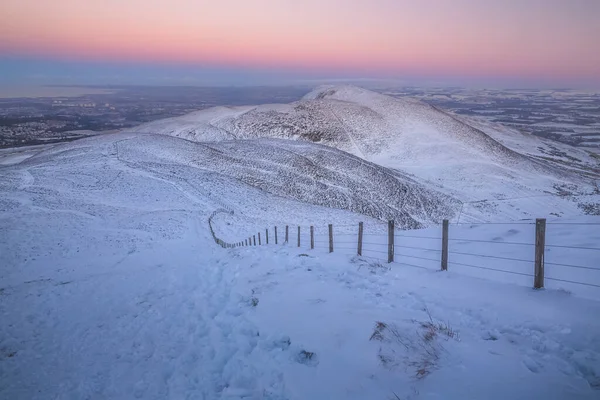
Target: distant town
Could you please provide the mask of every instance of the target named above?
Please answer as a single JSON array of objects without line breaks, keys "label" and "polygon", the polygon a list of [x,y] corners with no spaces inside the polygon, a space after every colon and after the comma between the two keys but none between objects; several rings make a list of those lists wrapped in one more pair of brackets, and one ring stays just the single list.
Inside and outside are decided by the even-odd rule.
[{"label": "distant town", "polygon": [[[107,93],[82,94],[76,97],[58,96],[7,98],[0,98],[0,148],[57,142],[76,139],[101,132],[109,132],[135,126],[148,121],[182,115],[193,111],[220,105],[240,105],[270,103],[286,103],[299,99],[311,89],[307,87],[258,87],[244,88],[218,87],[214,88],[200,87],[155,87],[120,86],[107,88],[111,91]],[[91,88],[90,92],[98,92],[97,88]]]},{"label": "distant town", "polygon": [[[101,132],[113,132],[154,120],[182,115],[190,112],[215,106],[230,106],[294,102],[311,90],[312,86],[236,87],[165,87],[143,86],[79,87],[76,96],[62,95],[54,96],[48,91],[41,97],[22,97],[0,98],[0,148],[12,147],[72,140]],[[573,145],[600,148],[600,93],[569,90],[498,90],[451,88],[379,87],[377,91],[397,97],[407,96],[420,99],[434,106],[462,115],[480,118],[525,132]],[[73,87],[57,87],[65,90]]]}]

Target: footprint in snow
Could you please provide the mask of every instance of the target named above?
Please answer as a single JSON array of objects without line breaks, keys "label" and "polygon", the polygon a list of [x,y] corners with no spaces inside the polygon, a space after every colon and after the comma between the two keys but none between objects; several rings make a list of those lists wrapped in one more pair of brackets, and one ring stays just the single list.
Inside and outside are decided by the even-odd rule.
[{"label": "footprint in snow", "polygon": [[318,357],[316,353],[304,350],[301,350],[296,356],[296,361],[302,364],[309,366],[317,366],[319,363]]}]

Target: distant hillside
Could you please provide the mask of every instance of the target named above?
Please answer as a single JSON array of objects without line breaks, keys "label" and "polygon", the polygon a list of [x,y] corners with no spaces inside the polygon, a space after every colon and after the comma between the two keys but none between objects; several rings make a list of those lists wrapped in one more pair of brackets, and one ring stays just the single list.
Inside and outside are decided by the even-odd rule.
[{"label": "distant hillside", "polygon": [[442,191],[466,203],[463,213],[476,219],[480,213],[514,219],[532,217],[543,211],[569,215],[581,213],[579,202],[597,201],[598,192],[594,181],[598,160],[580,150],[573,150],[561,144],[551,145],[546,141],[499,127],[477,127],[456,116],[417,100],[405,98],[397,99],[353,86],[324,86],[308,94],[300,101],[289,104],[215,108],[192,113],[185,116],[148,123],[135,128],[136,132],[167,134],[199,142],[264,138],[279,138],[315,142],[342,150],[364,159],[395,170],[436,191]]},{"label": "distant hillside", "polygon": [[170,179],[175,179],[182,173],[176,168],[168,168],[169,164],[176,162],[196,169],[197,173],[216,175],[235,179],[242,183],[275,195],[311,204],[351,211],[382,220],[395,219],[399,227],[410,229],[438,223],[444,218],[456,215],[460,208],[460,202],[452,197],[430,190],[402,175],[339,150],[312,143],[272,139],[247,140],[195,143],[158,135],[134,137],[119,145],[121,155],[133,160],[150,160],[142,165],[147,170],[168,175]]}]

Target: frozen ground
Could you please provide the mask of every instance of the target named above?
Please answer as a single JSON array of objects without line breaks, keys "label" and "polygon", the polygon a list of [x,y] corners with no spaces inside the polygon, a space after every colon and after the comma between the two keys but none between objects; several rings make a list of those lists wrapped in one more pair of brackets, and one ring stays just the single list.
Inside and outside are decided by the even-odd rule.
[{"label": "frozen ground", "polygon": [[[436,261],[386,264],[375,262],[383,239],[373,236],[362,260],[351,256],[356,224],[363,219],[367,235],[385,233],[382,223],[355,213],[316,206],[265,193],[225,174],[201,170],[186,162],[185,146],[150,145],[139,151],[118,141],[128,139],[113,134],[56,146],[0,171],[0,398],[13,399],[185,399],[397,399],[597,399],[600,392],[600,305],[592,293],[550,284],[547,290],[533,291],[527,282],[505,280],[493,271],[472,273],[451,264],[449,272],[438,272]],[[300,225],[304,236],[311,224],[317,228],[317,250],[309,251],[305,235],[300,249],[289,245],[224,250],[212,242],[207,223],[209,214],[220,207],[235,210],[232,216],[223,214],[214,220],[217,235],[233,242],[273,226]],[[466,238],[494,242],[531,241],[532,225],[451,226],[451,238],[460,239],[450,250],[488,254],[493,244],[469,243]],[[594,225],[548,225],[548,243],[596,247],[598,233]],[[550,250],[555,261],[599,267],[595,253],[560,253]],[[532,266],[481,258],[468,263],[517,271]],[[327,222],[336,226],[336,252],[327,255],[322,238]],[[397,238],[399,245],[439,249],[439,239]],[[438,227],[415,231],[398,231],[396,235],[437,237]],[[504,247],[493,254],[522,258],[531,254]],[[423,255],[423,250],[404,248],[403,254]],[[572,275],[573,280],[591,280],[593,275]],[[598,223],[597,219],[587,218],[576,223]]]}]

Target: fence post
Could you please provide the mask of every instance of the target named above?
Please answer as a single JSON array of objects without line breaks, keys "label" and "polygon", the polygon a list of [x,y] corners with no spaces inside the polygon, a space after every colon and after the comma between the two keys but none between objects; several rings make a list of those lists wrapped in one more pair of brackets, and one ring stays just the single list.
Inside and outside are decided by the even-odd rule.
[{"label": "fence post", "polygon": [[258,244],[261,245],[261,239],[260,232],[258,232]]},{"label": "fence post", "polygon": [[245,239],[244,242],[244,246],[248,246],[248,239]]},{"label": "fence post", "polygon": [[299,248],[301,244],[300,233],[300,229],[301,229],[299,225],[298,227],[298,231],[297,244]]},{"label": "fence post", "polygon": [[268,227],[265,232],[266,234],[266,243],[267,245],[269,244],[269,240],[268,229]]},{"label": "fence post", "polygon": [[283,243],[289,243],[289,227],[290,226],[286,225],[285,234],[285,242]]},{"label": "fence post", "polygon": [[277,227],[276,225],[274,228],[274,231],[275,243],[277,246],[278,242]]},{"label": "fence post", "polygon": [[534,288],[539,289],[544,287],[544,260],[545,238],[546,219],[536,219],[536,226],[535,249],[535,259],[534,282]]},{"label": "fence post", "polygon": [[331,224],[328,225],[329,235],[329,252],[332,253],[333,251],[333,225]]},{"label": "fence post", "polygon": [[310,241],[311,249],[314,249],[314,226],[310,226]]},{"label": "fence post", "polygon": [[441,266],[441,271],[447,271],[448,265],[448,250],[449,228],[449,220],[445,219],[444,218],[442,228],[442,243]]},{"label": "fence post", "polygon": [[388,223],[388,263],[394,262],[394,220],[389,220]]},{"label": "fence post", "polygon": [[363,228],[363,222],[359,222],[358,237],[358,241],[357,254],[360,256],[362,256]]},{"label": "fence post", "polygon": [[256,246],[256,235],[253,235],[253,243],[254,241],[253,245]]}]

